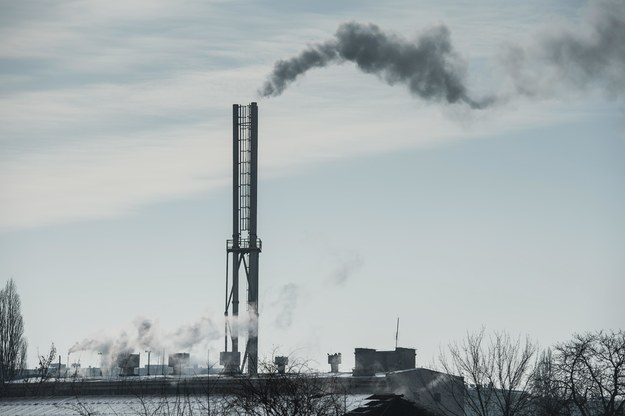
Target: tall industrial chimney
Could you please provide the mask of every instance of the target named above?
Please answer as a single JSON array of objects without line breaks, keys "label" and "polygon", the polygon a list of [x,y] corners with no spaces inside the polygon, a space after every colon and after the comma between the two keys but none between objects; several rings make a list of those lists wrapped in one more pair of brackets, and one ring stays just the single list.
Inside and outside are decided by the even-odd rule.
[{"label": "tall industrial chimney", "polygon": [[[220,355],[220,362],[224,367],[224,371],[230,373],[239,373],[247,366],[247,374],[257,375],[258,357],[258,274],[259,254],[262,248],[262,242],[257,236],[257,208],[258,112],[257,103],[253,102],[249,106],[233,104],[233,227],[232,238],[226,241],[227,256],[226,279],[225,319],[225,349]],[[247,337],[242,363],[239,348],[239,278],[242,273],[247,283],[247,304],[248,308]],[[228,337],[231,341],[231,351],[228,350]],[[232,265],[231,275],[227,272],[230,264]]]}]

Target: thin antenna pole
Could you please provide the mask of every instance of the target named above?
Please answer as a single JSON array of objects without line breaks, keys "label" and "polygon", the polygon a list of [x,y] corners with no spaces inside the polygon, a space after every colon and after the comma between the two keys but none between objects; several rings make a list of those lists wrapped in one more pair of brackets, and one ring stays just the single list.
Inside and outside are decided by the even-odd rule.
[{"label": "thin antenna pole", "polygon": [[395,345],[395,349],[397,349],[398,345],[398,341],[399,325],[399,316],[397,319],[396,334]]}]

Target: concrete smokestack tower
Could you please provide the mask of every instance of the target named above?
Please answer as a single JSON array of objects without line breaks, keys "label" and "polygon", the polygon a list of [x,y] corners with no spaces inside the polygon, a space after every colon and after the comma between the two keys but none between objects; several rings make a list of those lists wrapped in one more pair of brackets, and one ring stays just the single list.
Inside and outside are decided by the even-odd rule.
[{"label": "concrete smokestack tower", "polygon": [[[232,239],[226,242],[228,260],[226,269],[225,330],[225,349],[220,355],[220,362],[224,367],[224,371],[230,373],[239,373],[247,366],[247,374],[257,375],[258,357],[258,274],[259,254],[263,245],[257,234],[257,175],[258,153],[258,104],[254,102],[248,105],[233,105],[233,227]],[[247,309],[249,314],[246,325],[247,329],[247,336],[242,364],[239,348],[239,278],[242,273],[247,283]],[[231,263],[232,271],[230,277],[227,269]],[[231,351],[228,350],[228,337],[231,341]]]}]

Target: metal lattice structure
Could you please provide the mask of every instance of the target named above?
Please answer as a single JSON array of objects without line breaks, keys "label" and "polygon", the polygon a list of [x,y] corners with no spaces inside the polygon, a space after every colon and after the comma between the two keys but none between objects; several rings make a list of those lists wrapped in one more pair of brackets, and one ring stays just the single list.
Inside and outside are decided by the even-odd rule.
[{"label": "metal lattice structure", "polygon": [[[220,355],[220,362],[224,367],[224,371],[230,373],[239,373],[247,366],[247,373],[251,375],[257,374],[258,358],[258,273],[259,255],[263,245],[257,234],[257,173],[258,105],[254,102],[248,105],[233,105],[233,224],[232,239],[227,240],[226,247],[227,258],[226,265],[225,334],[225,350]],[[245,277],[247,284],[247,318],[244,323],[247,330],[246,343],[242,363],[239,348],[239,281],[241,276]]]}]

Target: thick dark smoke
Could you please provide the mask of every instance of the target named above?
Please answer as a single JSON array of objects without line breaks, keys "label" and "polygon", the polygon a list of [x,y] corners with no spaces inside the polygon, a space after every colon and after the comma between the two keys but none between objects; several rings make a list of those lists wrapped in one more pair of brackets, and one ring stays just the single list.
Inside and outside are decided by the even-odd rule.
[{"label": "thick dark smoke", "polygon": [[413,95],[429,101],[466,104],[472,108],[483,108],[498,102],[521,96],[540,98],[597,87],[616,97],[625,94],[625,0],[595,0],[590,2],[583,23],[580,27],[553,27],[538,34],[530,46],[507,46],[503,59],[503,78],[512,80],[514,90],[510,95],[499,89],[487,98],[477,99],[471,95],[465,81],[465,65],[452,46],[449,31],[444,25],[431,29],[412,42],[384,31],[374,24],[345,23],[339,26],[334,38],[322,43],[312,45],[295,57],[277,62],[265,83],[258,91],[261,96],[278,96],[296,79],[311,69],[346,62],[353,62],[363,72],[376,75],[390,85],[401,84],[407,86]]},{"label": "thick dark smoke", "polygon": [[464,81],[464,65],[452,47],[449,30],[444,25],[431,29],[420,36],[414,43],[394,35],[384,32],[376,25],[351,22],[340,25],[333,40],[311,46],[294,58],[278,61],[268,79],[259,91],[260,96],[278,96],[296,79],[310,69],[348,61],[354,62],[361,71],[378,76],[391,85],[405,84],[413,94],[427,100],[454,103],[462,102],[476,108],[487,104],[469,97]]},{"label": "thick dark smoke", "polygon": [[269,78],[258,92],[262,96],[279,96],[295,79],[309,70],[316,67],[324,67],[334,62],[340,62],[338,52],[334,41],[322,44],[314,45],[302,52],[296,57],[286,60],[281,60],[276,63],[272,72]]},{"label": "thick dark smoke", "polygon": [[625,0],[599,0],[591,3],[582,28],[576,27],[553,29],[542,34],[533,45],[526,47],[510,46],[504,58],[505,66],[514,80],[517,92],[524,95],[539,97],[553,94],[579,91],[591,87],[597,87],[603,89],[613,96],[621,96],[625,91]]}]

